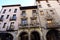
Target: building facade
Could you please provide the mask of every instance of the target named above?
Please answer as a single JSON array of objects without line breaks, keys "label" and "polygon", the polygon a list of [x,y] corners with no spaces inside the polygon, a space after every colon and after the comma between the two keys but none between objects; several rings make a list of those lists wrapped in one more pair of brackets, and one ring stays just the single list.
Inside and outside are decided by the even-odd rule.
[{"label": "building facade", "polygon": [[2,6],[2,8],[0,14],[0,40],[60,40],[60,14],[59,16],[60,10],[60,5],[59,0],[53,1],[47,0],[39,1],[41,0],[36,0],[36,5],[32,6],[26,6],[22,7],[20,4],[12,5],[6,5]]}]

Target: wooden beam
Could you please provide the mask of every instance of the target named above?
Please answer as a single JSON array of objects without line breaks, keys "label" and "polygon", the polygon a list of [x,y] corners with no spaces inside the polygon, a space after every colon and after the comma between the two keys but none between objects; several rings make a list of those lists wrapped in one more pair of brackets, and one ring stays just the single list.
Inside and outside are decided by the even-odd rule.
[{"label": "wooden beam", "polygon": [[48,0],[35,0],[39,2],[41,1],[45,1],[48,2]]}]

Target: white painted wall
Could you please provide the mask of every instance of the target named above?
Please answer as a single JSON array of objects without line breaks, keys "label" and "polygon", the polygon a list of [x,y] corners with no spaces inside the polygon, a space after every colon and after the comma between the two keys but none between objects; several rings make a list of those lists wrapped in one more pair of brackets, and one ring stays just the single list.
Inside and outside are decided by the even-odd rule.
[{"label": "white painted wall", "polygon": [[[4,18],[3,22],[1,22],[0,23],[3,23],[1,25],[0,31],[1,30],[6,30],[7,26],[9,27],[11,22],[14,22],[15,28],[16,31],[18,29],[18,25],[20,14],[20,6],[16,6],[14,7],[3,7],[1,13],[0,14],[0,18],[2,14],[3,16],[4,14]],[[14,13],[15,15],[16,14],[17,19],[15,20],[17,21],[9,21],[10,17],[12,17]],[[4,23],[8,23],[7,24],[5,28],[2,28],[4,24]],[[4,11],[5,8],[6,10],[7,11],[3,14],[2,12]],[[17,9],[17,12],[15,14],[14,12],[15,9]],[[9,18],[7,20],[6,18],[8,14],[9,16]],[[9,9],[11,9],[11,12],[9,12]]]}]

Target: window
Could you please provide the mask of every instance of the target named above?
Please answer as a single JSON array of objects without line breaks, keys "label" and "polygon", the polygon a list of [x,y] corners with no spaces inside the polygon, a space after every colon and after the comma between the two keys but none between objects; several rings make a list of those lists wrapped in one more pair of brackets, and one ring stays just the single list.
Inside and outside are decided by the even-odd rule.
[{"label": "window", "polygon": [[21,19],[21,24],[24,24],[22,25],[27,24],[27,19]]},{"label": "window", "polygon": [[26,12],[24,11],[23,10],[21,15],[23,16],[26,16]]},{"label": "window", "polygon": [[0,24],[1,24],[1,23],[0,22]]},{"label": "window", "polygon": [[48,0],[45,1],[48,3],[49,3]]},{"label": "window", "polygon": [[9,9],[9,13],[11,10],[12,9]]},{"label": "window", "polygon": [[56,1],[59,2],[59,0]]},{"label": "window", "polygon": [[53,10],[50,10],[50,12],[53,12]]},{"label": "window", "polygon": [[1,22],[0,25],[1,27]]},{"label": "window", "polygon": [[10,26],[10,30],[11,28],[13,31],[14,27],[14,22],[11,22]]},{"label": "window", "polygon": [[6,19],[8,19],[9,15],[7,15]]},{"label": "window", "polygon": [[17,9],[15,9],[14,12],[15,14],[17,11]]},{"label": "window", "polygon": [[3,19],[4,15],[1,15],[1,19]]},{"label": "window", "polygon": [[10,18],[10,21],[16,21],[16,14],[12,14],[14,15]]},{"label": "window", "polygon": [[37,22],[37,20],[31,20],[32,25],[33,24],[36,24]]},{"label": "window", "polygon": [[36,16],[37,12],[36,14],[36,10],[32,10],[32,15],[35,16]]},{"label": "window", "polygon": [[43,15],[44,15],[43,11],[40,11],[40,14]]},{"label": "window", "polygon": [[4,9],[3,13],[7,12],[6,11],[6,9]]},{"label": "window", "polygon": [[49,7],[51,7],[51,5],[49,4],[46,5]]},{"label": "window", "polygon": [[4,21],[3,20],[4,15],[1,15],[0,20],[0,21]]},{"label": "window", "polygon": [[36,10],[32,10],[33,13],[36,13]]},{"label": "window", "polygon": [[13,23],[15,22],[11,22],[11,25],[15,24]]},{"label": "window", "polygon": [[39,6],[41,8],[42,8],[40,4]]},{"label": "window", "polygon": [[16,14],[14,14],[13,17],[13,19],[16,19]]},{"label": "window", "polygon": [[4,23],[3,28],[5,28],[6,24],[7,23]]},{"label": "window", "polygon": [[47,23],[50,24],[52,23],[52,19],[47,19]]},{"label": "window", "polygon": [[51,10],[49,11],[53,13],[51,14],[55,14],[53,10]]}]

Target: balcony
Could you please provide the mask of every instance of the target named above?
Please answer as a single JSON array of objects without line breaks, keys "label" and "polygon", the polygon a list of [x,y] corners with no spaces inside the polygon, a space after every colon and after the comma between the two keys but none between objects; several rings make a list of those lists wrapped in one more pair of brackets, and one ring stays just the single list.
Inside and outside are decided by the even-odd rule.
[{"label": "balcony", "polygon": [[24,16],[22,17],[20,18],[22,19],[26,19],[28,18]]},{"label": "balcony", "polygon": [[27,26],[29,24],[20,24],[20,26]]},{"label": "balcony", "polygon": [[16,18],[10,18],[10,21],[16,21]]},{"label": "balcony", "polygon": [[35,28],[39,27],[39,23],[31,23],[30,26],[31,27]]},{"label": "balcony", "polygon": [[5,30],[10,31],[14,31],[14,25],[10,25],[11,26],[6,28],[8,29]]},{"label": "balcony", "polygon": [[31,24],[21,24],[17,25],[19,26],[19,29],[30,28],[38,28],[40,26],[39,23],[34,24],[30,23]]},{"label": "balcony", "polygon": [[39,27],[39,23],[34,24],[30,23],[32,24],[21,24],[17,25],[19,26],[19,29],[30,28],[38,28]]},{"label": "balcony", "polygon": [[21,19],[27,19],[25,11],[23,11],[23,13],[21,15]]},{"label": "balcony", "polygon": [[31,17],[30,16],[31,20],[36,20],[38,18],[35,16]]},{"label": "balcony", "polygon": [[19,25],[19,29],[28,28],[28,24],[19,24],[18,27]]},{"label": "balcony", "polygon": [[3,21],[3,18],[0,18],[0,21]]},{"label": "balcony", "polygon": [[46,19],[53,19],[53,17],[51,15],[47,14],[46,17]]},{"label": "balcony", "polygon": [[60,25],[57,23],[47,23],[46,25],[47,29],[51,29],[54,28],[52,29],[59,28],[60,28]]}]

